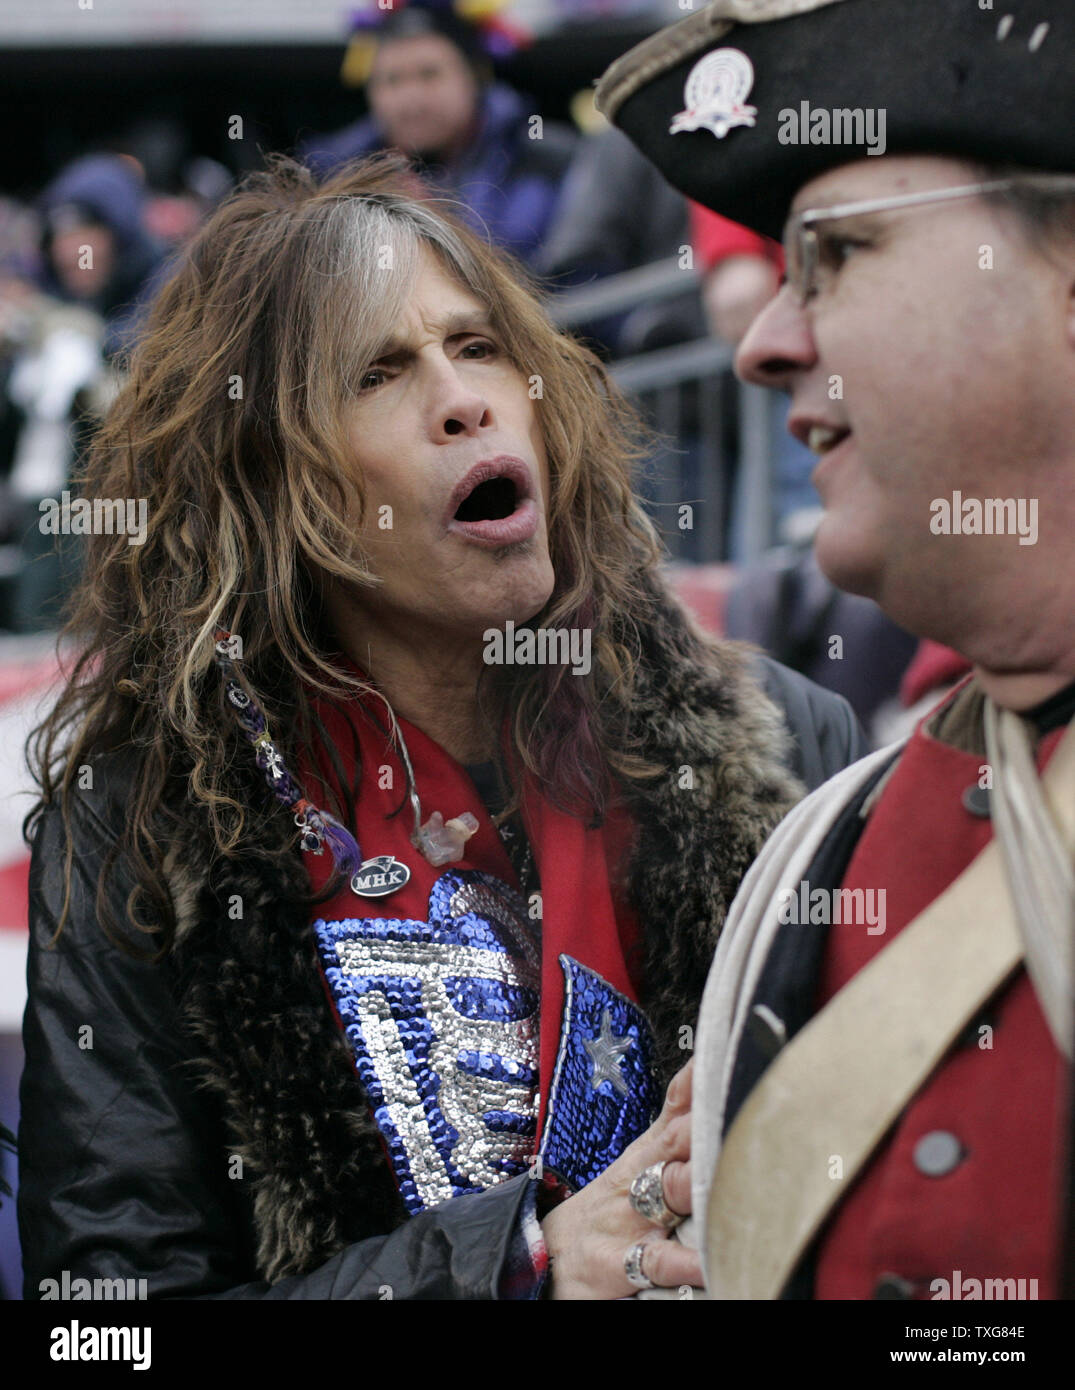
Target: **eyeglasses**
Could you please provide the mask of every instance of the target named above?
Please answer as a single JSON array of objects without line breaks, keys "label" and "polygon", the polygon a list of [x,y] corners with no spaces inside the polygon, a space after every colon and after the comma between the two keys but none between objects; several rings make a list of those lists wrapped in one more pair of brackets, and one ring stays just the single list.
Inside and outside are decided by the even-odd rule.
[{"label": "eyeglasses", "polygon": [[1022,187],[1040,194],[1075,193],[1075,175],[1036,175],[1032,174],[983,182],[976,184],[842,204],[824,208],[804,210],[791,218],[786,225],[783,241],[787,282],[798,295],[800,303],[803,307],[815,292],[819,259],[819,240],[815,227],[826,221],[892,210],[923,206]]}]

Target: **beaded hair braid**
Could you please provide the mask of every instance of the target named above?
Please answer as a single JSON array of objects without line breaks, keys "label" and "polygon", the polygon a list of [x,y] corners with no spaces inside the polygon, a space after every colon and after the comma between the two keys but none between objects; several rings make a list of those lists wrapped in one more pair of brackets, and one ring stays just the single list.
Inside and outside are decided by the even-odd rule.
[{"label": "beaded hair braid", "polygon": [[232,655],[233,634],[219,627],[215,632],[214,660],[225,676],[225,695],[245,736],[255,749],[255,761],[274,796],[294,814],[294,822],[301,832],[301,848],[307,852],[321,856],[327,843],[337,867],[349,876],[356,872],[363,859],[356,839],[337,819],[308,800],[285,764],[272,739],[265,716],[247,686]]}]

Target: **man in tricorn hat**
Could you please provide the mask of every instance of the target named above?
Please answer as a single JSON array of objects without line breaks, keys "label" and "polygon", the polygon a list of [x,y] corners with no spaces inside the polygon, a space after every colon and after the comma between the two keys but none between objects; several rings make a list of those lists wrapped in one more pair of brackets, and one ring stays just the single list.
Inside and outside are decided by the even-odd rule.
[{"label": "man in tricorn hat", "polygon": [[686,195],[785,243],[788,278],[739,346],[739,375],[790,393],[789,429],[819,455],[813,478],[826,508],[816,547],[821,568],[841,587],[873,598],[902,626],[962,651],[974,672],[900,747],[873,754],[827,783],[782,824],[744,882],[715,955],[696,1041],[693,1147],[695,1204],[709,1292],[716,1298],[1054,1298],[1066,1288],[1061,1232],[1069,1217],[1075,826],[1075,582],[1068,564],[1075,500],[1075,10],[1053,0],[788,0],[718,0],[624,56],[601,80],[597,103]]}]

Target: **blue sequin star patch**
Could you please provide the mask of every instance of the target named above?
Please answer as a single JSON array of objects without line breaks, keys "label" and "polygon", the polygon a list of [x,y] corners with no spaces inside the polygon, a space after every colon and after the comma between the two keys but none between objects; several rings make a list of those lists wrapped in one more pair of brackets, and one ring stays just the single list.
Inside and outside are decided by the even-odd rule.
[{"label": "blue sequin star patch", "polygon": [[528,1169],[535,1151],[539,1064],[540,939],[519,895],[500,879],[474,870],[446,871],[433,885],[426,921],[377,918],[314,923],[318,947],[328,983],[394,1167],[406,1207],[412,1215],[463,1193],[480,1191]]},{"label": "blue sequin star patch", "polygon": [[559,957],[565,976],[564,1017],[541,1154],[544,1165],[576,1191],[592,1181],[650,1126],[660,1107],[660,1095],[654,1077],[654,1044],[649,1024],[639,1007],[607,983],[602,977],[567,955]]}]

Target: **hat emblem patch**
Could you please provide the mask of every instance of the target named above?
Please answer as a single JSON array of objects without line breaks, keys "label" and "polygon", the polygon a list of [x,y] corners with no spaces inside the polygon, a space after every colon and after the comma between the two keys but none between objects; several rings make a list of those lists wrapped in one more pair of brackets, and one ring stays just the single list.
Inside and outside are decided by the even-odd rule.
[{"label": "hat emblem patch", "polygon": [[733,127],[754,126],[758,108],[744,104],[754,83],[754,70],[750,59],[742,51],[732,48],[722,48],[704,56],[692,69],[685,83],[684,96],[685,109],[674,116],[670,128],[671,135],[706,128],[719,139],[723,139]]}]

